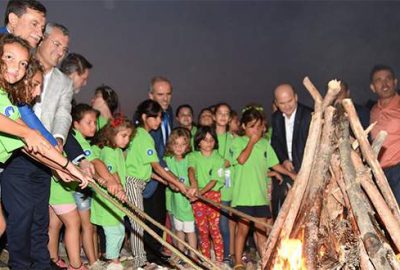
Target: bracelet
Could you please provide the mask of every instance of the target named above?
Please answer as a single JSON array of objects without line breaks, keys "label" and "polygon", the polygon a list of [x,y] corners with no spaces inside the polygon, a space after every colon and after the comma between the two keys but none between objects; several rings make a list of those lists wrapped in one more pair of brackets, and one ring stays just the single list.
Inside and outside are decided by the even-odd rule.
[{"label": "bracelet", "polygon": [[66,169],[69,164],[70,161],[67,159],[67,163],[63,166],[62,165],[62,169]]}]

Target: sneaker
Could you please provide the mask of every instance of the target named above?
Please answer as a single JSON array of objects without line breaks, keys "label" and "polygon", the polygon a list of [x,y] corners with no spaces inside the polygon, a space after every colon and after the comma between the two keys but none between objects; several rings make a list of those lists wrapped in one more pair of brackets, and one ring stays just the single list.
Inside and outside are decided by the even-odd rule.
[{"label": "sneaker", "polygon": [[120,263],[114,263],[112,262],[108,264],[106,270],[123,270],[124,268],[122,264]]},{"label": "sneaker", "polygon": [[102,270],[106,269],[106,263],[102,261],[98,260],[96,262],[91,265],[88,266],[88,269],[91,270]]}]

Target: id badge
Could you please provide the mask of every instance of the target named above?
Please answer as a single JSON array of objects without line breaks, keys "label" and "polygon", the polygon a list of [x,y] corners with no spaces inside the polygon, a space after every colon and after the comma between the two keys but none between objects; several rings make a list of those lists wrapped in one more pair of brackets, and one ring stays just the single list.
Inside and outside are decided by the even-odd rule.
[{"label": "id badge", "polygon": [[226,188],[230,188],[231,186],[231,173],[230,169],[225,169],[225,186]]}]

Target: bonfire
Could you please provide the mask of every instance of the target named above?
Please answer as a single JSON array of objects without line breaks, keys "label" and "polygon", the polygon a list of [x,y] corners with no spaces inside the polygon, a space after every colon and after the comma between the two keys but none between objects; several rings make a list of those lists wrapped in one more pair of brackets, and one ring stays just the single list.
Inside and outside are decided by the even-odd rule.
[{"label": "bonfire", "polygon": [[327,92],[324,98],[308,78],[304,78],[304,85],[314,99],[315,105],[302,165],[297,178],[285,201],[270,233],[263,255],[263,269],[305,269],[309,270],[318,269],[400,269],[400,264],[395,255],[400,252],[400,210],[377,158],[381,146],[386,136],[382,131],[371,145],[368,140],[368,133],[373,126],[363,131],[351,100],[347,98],[334,107],[336,97],[340,90],[340,82],[335,80],[329,82]]}]

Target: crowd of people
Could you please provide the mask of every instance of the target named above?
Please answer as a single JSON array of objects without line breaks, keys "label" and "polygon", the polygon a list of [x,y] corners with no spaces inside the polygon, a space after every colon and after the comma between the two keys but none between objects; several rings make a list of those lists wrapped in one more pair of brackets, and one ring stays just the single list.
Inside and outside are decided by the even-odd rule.
[{"label": "crowd of people", "polygon": [[[109,86],[102,85],[95,89],[90,105],[76,102],[73,97],[88,81],[92,65],[83,55],[69,52],[69,31],[65,26],[55,23],[46,23],[46,8],[37,0],[9,0],[5,14],[5,27],[0,29],[0,125],[1,199],[4,212],[0,216],[0,235],[6,231],[9,259],[8,264],[11,269],[102,269],[115,270],[124,269],[123,259],[131,259],[133,269],[159,269],[172,263],[185,267],[185,263],[174,255],[152,236],[135,219],[129,218],[110,201],[87,185],[97,185],[123,203],[128,202],[169,228],[182,240],[222,267],[245,269],[248,239],[253,238],[257,252],[261,253],[267,234],[265,227],[206,202],[210,200],[218,205],[231,207],[271,226],[300,168],[313,110],[300,103],[294,87],[288,83],[279,84],[274,91],[272,122],[268,123],[265,109],[259,104],[249,104],[238,113],[232,110],[229,104],[223,102],[201,109],[196,125],[192,108],[188,103],[178,106],[174,114],[171,105],[173,90],[172,82],[163,76],[156,76],[151,79],[147,99],[140,103],[132,119],[118,111],[118,93]],[[397,81],[393,69],[388,66],[378,65],[371,70],[370,87],[379,99],[371,108],[355,106],[364,129],[372,122],[377,122],[371,133],[371,140],[383,129],[389,133],[378,158],[396,198],[400,202],[400,98],[397,92]],[[202,261],[181,243],[167,237],[166,240],[197,262]],[[343,81],[337,102],[350,96],[349,86]],[[67,251],[68,265],[59,255],[60,241]],[[162,237],[164,231],[148,222],[151,229]],[[80,256],[83,249],[85,260]]]}]

